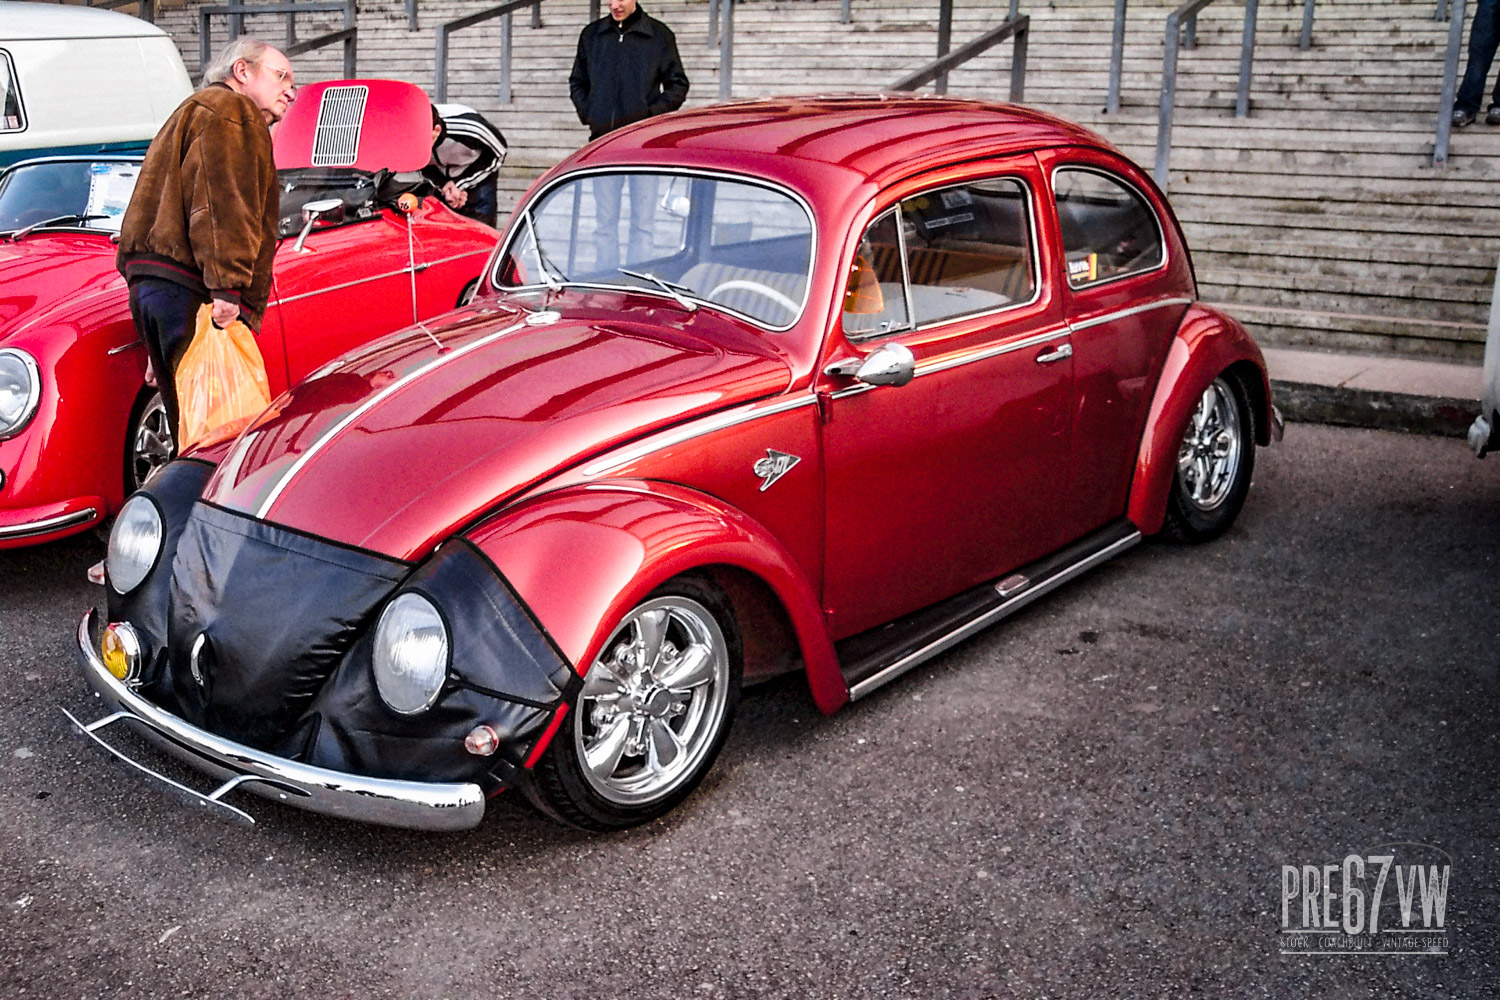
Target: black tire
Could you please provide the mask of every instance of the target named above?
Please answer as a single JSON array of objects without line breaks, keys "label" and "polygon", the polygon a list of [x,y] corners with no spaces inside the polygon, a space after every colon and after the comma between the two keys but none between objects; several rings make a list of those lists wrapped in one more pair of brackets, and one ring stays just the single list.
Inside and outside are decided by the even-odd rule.
[{"label": "black tire", "polygon": [[1255,432],[1253,412],[1241,381],[1228,373],[1221,374],[1206,390],[1185,427],[1161,535],[1168,540],[1185,543],[1204,543],[1226,532],[1241,511],[1249,491],[1255,458]]},{"label": "black tire", "polygon": [[172,432],[159,391],[147,387],[137,400],[128,423],[123,460],[124,489],[127,496],[141,488],[150,475],[173,458],[176,450]]},{"label": "black tire", "polygon": [[[587,673],[585,687],[534,772],[535,792],[543,811],[569,824],[595,831],[613,831],[648,822],[670,811],[693,791],[713,764],[728,736],[738,707],[743,666],[741,643],[736,621],[722,593],[702,578],[682,575],[657,589],[622,619]],[[651,638],[655,634],[656,657],[646,664]],[[586,763],[592,751],[596,765]]]}]

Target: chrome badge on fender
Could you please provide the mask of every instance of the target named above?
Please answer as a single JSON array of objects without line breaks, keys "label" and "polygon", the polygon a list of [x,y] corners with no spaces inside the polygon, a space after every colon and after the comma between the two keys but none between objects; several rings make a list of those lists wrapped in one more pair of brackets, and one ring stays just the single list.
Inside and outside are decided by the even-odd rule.
[{"label": "chrome badge on fender", "polygon": [[765,491],[783,476],[800,461],[799,457],[768,448],[766,457],[756,461],[753,467],[754,473],[763,479],[759,491]]}]

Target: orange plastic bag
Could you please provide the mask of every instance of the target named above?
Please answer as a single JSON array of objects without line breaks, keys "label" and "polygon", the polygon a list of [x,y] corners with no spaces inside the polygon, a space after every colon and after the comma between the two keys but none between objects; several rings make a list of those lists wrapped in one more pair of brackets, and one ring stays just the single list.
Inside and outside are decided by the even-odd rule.
[{"label": "orange plastic bag", "polygon": [[183,455],[192,449],[233,438],[270,404],[270,392],[265,366],[252,332],[244,322],[237,320],[224,329],[212,323],[212,306],[206,303],[197,313],[195,333],[174,375],[179,410],[178,453]]}]

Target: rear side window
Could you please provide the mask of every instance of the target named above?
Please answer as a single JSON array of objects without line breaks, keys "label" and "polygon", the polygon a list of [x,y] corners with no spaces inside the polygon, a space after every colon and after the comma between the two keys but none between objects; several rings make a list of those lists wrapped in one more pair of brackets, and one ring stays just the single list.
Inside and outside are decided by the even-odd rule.
[{"label": "rear side window", "polygon": [[26,126],[16,75],[10,53],[0,49],[0,132],[22,132]]},{"label": "rear side window", "polygon": [[1069,283],[1074,289],[1157,268],[1164,260],[1162,230],[1155,214],[1143,197],[1123,180],[1094,170],[1063,168],[1054,173],[1054,186]]}]

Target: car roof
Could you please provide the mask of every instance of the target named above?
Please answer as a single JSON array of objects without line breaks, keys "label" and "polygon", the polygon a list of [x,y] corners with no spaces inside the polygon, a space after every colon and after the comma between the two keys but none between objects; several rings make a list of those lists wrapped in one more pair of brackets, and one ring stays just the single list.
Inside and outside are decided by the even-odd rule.
[{"label": "car roof", "polygon": [[774,98],[717,105],[650,119],[601,138],[570,158],[569,167],[593,167],[613,164],[663,162],[708,169],[742,169],[798,187],[809,171],[850,172],[879,185],[950,162],[1062,146],[1114,148],[1097,134],[1059,118],[1022,106],[926,95],[872,94]]},{"label": "car roof", "polygon": [[0,28],[0,43],[17,40],[142,37],[163,36],[167,33],[155,25],[136,17],[108,10],[68,4],[19,2],[9,0],[5,2],[3,24]]}]

